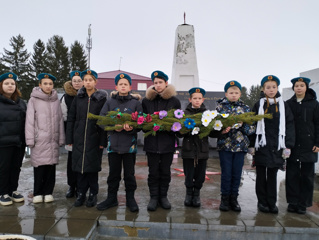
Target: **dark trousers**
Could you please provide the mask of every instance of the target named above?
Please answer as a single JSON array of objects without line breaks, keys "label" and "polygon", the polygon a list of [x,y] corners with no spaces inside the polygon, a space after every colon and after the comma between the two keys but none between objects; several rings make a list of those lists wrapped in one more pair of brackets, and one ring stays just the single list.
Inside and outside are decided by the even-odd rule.
[{"label": "dark trousers", "polygon": [[207,159],[200,159],[199,158],[198,163],[195,163],[194,159],[183,159],[183,166],[185,177],[185,184],[186,188],[194,188],[201,189],[205,180],[206,171]]},{"label": "dark trousers", "polygon": [[308,207],[312,206],[313,197],[314,183],[314,175],[315,177],[314,168],[314,163],[299,162],[289,161],[288,159],[286,170],[286,194],[287,202],[293,204],[297,204],[303,207]]},{"label": "dark trousers", "polygon": [[82,195],[86,195],[88,189],[90,189],[90,194],[97,195],[98,193],[99,188],[98,179],[98,172],[90,172],[88,173],[77,173],[77,182],[78,192],[84,194]]},{"label": "dark trousers", "polygon": [[76,188],[77,186],[77,173],[72,170],[72,151],[68,151],[67,168],[67,181],[68,185],[72,188]]},{"label": "dark trousers", "polygon": [[54,189],[56,177],[56,165],[41,165],[43,166],[34,167],[34,196],[43,195],[52,195]]},{"label": "dark trousers", "polygon": [[135,170],[136,154],[134,153],[127,153],[123,154],[113,153],[109,153],[108,155],[109,169],[109,175],[107,180],[108,188],[108,192],[111,193],[117,193],[117,192],[119,188],[119,184],[121,179],[122,165],[123,165],[124,172],[124,176],[125,188],[126,192],[133,191],[135,191],[137,187],[135,176]]},{"label": "dark trousers", "polygon": [[271,206],[271,207],[276,205],[277,197],[277,176],[278,168],[269,168],[262,166],[256,166],[256,183],[255,188],[258,201],[258,202],[266,206]]},{"label": "dark trousers", "polygon": [[147,156],[149,171],[148,180],[148,184],[150,192],[151,197],[166,197],[169,186],[169,184],[171,180],[171,169],[170,169],[173,159],[173,153],[168,153],[162,154],[152,153],[146,152]]},{"label": "dark trousers", "polygon": [[18,147],[13,146],[9,147],[0,147],[0,195],[4,195],[7,194],[11,195],[13,191],[16,191],[18,187],[19,176],[20,174],[22,163],[25,151],[25,146],[21,147]]},{"label": "dark trousers", "polygon": [[219,151],[220,164],[221,168],[221,194],[224,195],[238,195],[241,178],[243,165],[244,161],[245,152],[235,152],[223,151]]}]

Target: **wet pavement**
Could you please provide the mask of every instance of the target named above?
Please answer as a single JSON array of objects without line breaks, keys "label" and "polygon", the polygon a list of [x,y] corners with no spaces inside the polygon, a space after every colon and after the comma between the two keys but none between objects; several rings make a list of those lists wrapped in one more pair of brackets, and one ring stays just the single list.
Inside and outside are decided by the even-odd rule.
[{"label": "wet pavement", "polygon": [[[138,187],[136,191],[136,199],[140,209],[139,213],[132,213],[126,208],[124,184],[121,182],[118,198],[119,206],[100,212],[95,207],[89,208],[84,206],[77,208],[72,206],[76,198],[66,199],[65,194],[68,188],[66,178],[66,154],[61,154],[60,163],[57,167],[56,184],[53,196],[56,200],[52,203],[32,204],[33,176],[33,171],[28,158],[24,161],[20,178],[19,190],[25,197],[25,203],[15,203],[10,206],[0,206],[0,234],[23,234],[39,239],[64,239],[68,238],[81,239],[227,239],[246,239],[250,238],[267,239],[319,239],[319,181],[317,176],[315,186],[313,207],[308,208],[305,216],[286,212],[287,205],[285,195],[285,172],[278,171],[278,200],[279,214],[267,214],[258,212],[255,191],[255,170],[251,169],[248,159],[245,163],[240,190],[239,200],[243,212],[222,212],[218,210],[220,202],[220,175],[211,174],[220,172],[218,156],[215,150],[211,152],[207,168],[208,174],[201,193],[202,206],[198,208],[185,207],[183,203],[185,195],[184,178],[179,170],[183,168],[181,158],[175,158],[172,165],[172,180],[169,191],[169,199],[172,205],[172,210],[166,210],[159,208],[154,212],[148,212],[147,207],[149,196],[147,181],[148,170],[146,157],[141,150],[137,157],[136,168],[136,175]],[[107,163],[107,155],[103,155],[103,169],[99,176],[100,190],[98,197],[99,202],[104,200],[107,195],[107,187],[106,183],[108,170]]]}]

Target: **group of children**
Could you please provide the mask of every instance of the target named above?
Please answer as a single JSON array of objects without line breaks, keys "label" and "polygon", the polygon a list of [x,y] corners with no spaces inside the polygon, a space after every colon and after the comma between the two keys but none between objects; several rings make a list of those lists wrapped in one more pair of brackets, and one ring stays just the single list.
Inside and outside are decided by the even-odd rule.
[{"label": "group of children", "polygon": [[[106,91],[96,89],[98,74],[92,70],[74,71],[70,73],[71,80],[65,84],[66,93],[60,102],[54,89],[55,77],[44,72],[38,76],[40,86],[33,89],[27,110],[17,87],[17,76],[13,73],[7,73],[0,76],[0,105],[4,112],[0,114],[0,128],[4,134],[0,136],[0,182],[0,205],[8,205],[25,200],[17,191],[19,175],[26,144],[31,148],[31,163],[34,168],[34,203],[55,201],[52,194],[55,183],[55,169],[59,156],[59,147],[65,144],[69,151],[67,172],[69,189],[65,197],[77,197],[74,206],[78,207],[84,204],[88,207],[97,206],[97,210],[104,210],[118,205],[117,195],[123,165],[126,196],[126,204],[132,213],[139,210],[134,194],[137,187],[135,176],[135,167],[137,147],[137,130],[127,124],[121,125],[113,131],[106,132],[96,124],[96,120],[87,118],[88,113],[104,116],[110,111],[117,111],[130,114],[135,112],[149,114],[163,110],[181,109],[180,101],[176,97],[175,87],[168,83],[168,77],[163,71],[154,71],[151,76],[153,85],[147,89],[144,99],[140,102],[142,96],[131,93],[132,78],[126,73],[119,73],[115,78],[115,90],[107,101]],[[277,90],[281,81],[274,75],[267,75],[261,81],[262,89],[260,99],[254,106],[252,110],[241,101],[241,84],[236,81],[229,81],[225,86],[225,97],[217,101],[217,111],[222,114],[231,114],[236,115],[251,111],[260,114],[272,113],[272,119],[263,119],[252,125],[241,122],[220,131],[212,131],[208,136],[218,138],[217,143],[221,169],[221,201],[219,209],[223,211],[241,211],[238,199],[244,157],[247,152],[254,155],[256,170],[256,193],[258,201],[257,208],[263,212],[278,213],[277,202],[277,172],[287,160],[286,183],[286,194],[289,212],[306,213],[306,208],[312,205],[314,181],[314,167],[319,149],[319,105],[314,91],[308,87],[311,79],[300,77],[291,80],[295,95],[285,103]],[[183,134],[159,130],[155,136],[148,136],[144,144],[149,169],[148,180],[150,199],[147,207],[148,211],[155,211],[159,205],[166,210],[172,208],[167,195],[171,178],[171,170],[176,136],[183,137],[182,154],[186,191],[184,206],[200,207],[200,191],[204,182],[209,149],[208,137],[201,138],[196,134]],[[98,183],[98,173],[101,169],[102,153],[107,146],[109,170],[107,182],[108,186],[108,194],[105,200],[97,205]],[[203,113],[206,109],[204,104],[205,90],[198,87],[189,90],[189,103],[185,110],[185,114]]]}]

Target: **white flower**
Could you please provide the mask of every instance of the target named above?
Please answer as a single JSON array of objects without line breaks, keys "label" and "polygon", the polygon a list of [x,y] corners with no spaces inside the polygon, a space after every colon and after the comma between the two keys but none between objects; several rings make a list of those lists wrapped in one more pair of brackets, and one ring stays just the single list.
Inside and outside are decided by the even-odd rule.
[{"label": "white flower", "polygon": [[218,115],[218,111],[215,110],[210,112],[212,119],[216,118]]},{"label": "white flower", "polygon": [[237,123],[233,125],[232,128],[235,129],[239,129],[240,125]]},{"label": "white flower", "polygon": [[222,113],[224,114],[220,114],[223,118],[227,118],[229,115],[230,114]]},{"label": "white flower", "polygon": [[211,111],[209,110],[205,110],[207,111],[204,111],[202,115],[202,119],[205,118],[211,118]]},{"label": "white flower", "polygon": [[206,117],[204,118],[209,118],[214,119],[218,114],[218,112],[216,110],[210,111],[211,110],[207,110],[203,112],[202,117],[202,118]]},{"label": "white flower", "polygon": [[199,127],[194,127],[191,134],[194,135],[199,133],[200,129]]},{"label": "white flower", "polygon": [[208,126],[212,119],[208,117],[202,116],[201,122],[202,120],[202,126],[203,124],[206,128]]},{"label": "white flower", "polygon": [[216,120],[215,124],[214,125],[214,129],[220,131],[222,127],[223,126],[221,121],[220,120]]}]

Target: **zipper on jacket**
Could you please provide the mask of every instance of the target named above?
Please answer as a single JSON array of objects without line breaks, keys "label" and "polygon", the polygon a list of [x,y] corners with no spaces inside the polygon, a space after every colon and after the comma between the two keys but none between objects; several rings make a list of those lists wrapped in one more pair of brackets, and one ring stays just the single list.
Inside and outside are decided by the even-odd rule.
[{"label": "zipper on jacket", "polygon": [[[84,136],[84,146],[82,160],[82,167],[81,172],[83,175],[84,169],[84,161],[85,157],[86,145],[86,140],[87,130],[88,118],[86,117],[85,133]],[[90,105],[90,96],[88,99],[88,105],[87,114],[88,116]]]}]

